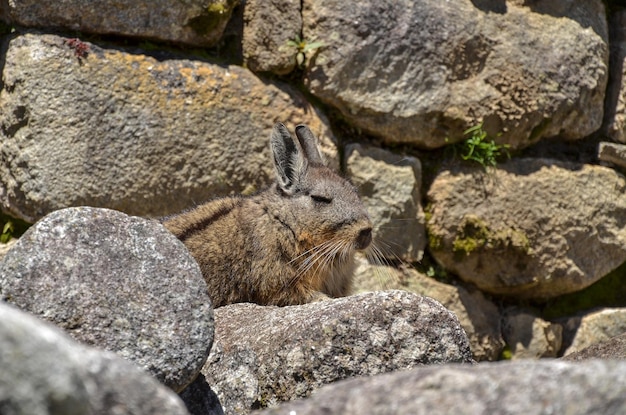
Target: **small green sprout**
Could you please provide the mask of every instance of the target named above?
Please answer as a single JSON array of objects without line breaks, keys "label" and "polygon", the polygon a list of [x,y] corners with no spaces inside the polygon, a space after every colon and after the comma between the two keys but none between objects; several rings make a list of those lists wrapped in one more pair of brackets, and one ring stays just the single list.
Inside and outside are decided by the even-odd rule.
[{"label": "small green sprout", "polygon": [[512,351],[510,346],[509,345],[505,345],[500,354],[500,360],[511,360],[513,357],[513,351]]},{"label": "small green sprout", "polygon": [[294,39],[287,41],[287,46],[294,47],[296,48],[296,60],[298,67],[302,67],[304,63],[306,53],[313,51],[321,47],[325,46],[323,42],[312,42],[306,39],[302,38],[297,34]]},{"label": "small green sprout", "polygon": [[31,225],[19,219],[13,218],[1,212],[0,213],[0,228],[2,232],[0,234],[0,243],[5,244],[9,242],[12,238],[21,236]]},{"label": "small green sprout", "polygon": [[4,244],[8,243],[11,239],[15,231],[15,227],[12,221],[8,220],[5,224],[0,235],[0,243],[4,243]]},{"label": "small green sprout", "polygon": [[466,140],[461,143],[461,157],[465,160],[471,160],[477,162],[487,169],[489,167],[495,167],[497,164],[497,160],[503,153],[510,158],[510,155],[508,151],[509,145],[497,145],[493,139],[489,140],[486,132],[483,128],[483,122],[464,131],[462,135],[471,135]]}]

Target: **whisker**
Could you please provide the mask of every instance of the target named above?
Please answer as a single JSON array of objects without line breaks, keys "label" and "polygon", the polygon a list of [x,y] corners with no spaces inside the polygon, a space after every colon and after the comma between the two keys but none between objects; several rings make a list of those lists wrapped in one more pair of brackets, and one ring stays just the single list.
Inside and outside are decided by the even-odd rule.
[{"label": "whisker", "polygon": [[325,262],[324,258],[329,256],[327,255],[333,251],[336,241],[332,240],[323,243],[308,250],[298,257],[309,254],[307,258],[305,258],[299,266],[296,274],[289,285],[291,286],[304,275],[306,274],[317,264],[316,272],[319,270],[321,265]]},{"label": "whisker", "polygon": [[295,257],[287,263],[290,264],[291,264],[300,258],[312,252],[317,250],[323,246],[327,244],[331,243],[331,241],[328,241],[320,245],[315,246],[303,252],[299,255]]},{"label": "whisker", "polygon": [[306,273],[322,259],[329,251],[333,249],[332,240],[318,246],[314,249],[308,251],[310,254],[302,262],[298,267],[298,272],[297,274],[298,278],[302,275]]},{"label": "whisker", "polygon": [[306,273],[316,264],[316,267],[313,273],[317,273],[322,266],[327,262],[329,256],[333,256],[337,249],[336,244],[333,243],[325,248],[324,250],[320,250],[316,259],[307,268]]},{"label": "whisker", "polygon": [[331,250],[327,250],[324,255],[322,259],[318,264],[314,272],[318,273],[320,269],[327,267],[330,265],[331,271],[334,266],[334,261],[331,260],[336,257],[339,253],[341,249],[341,245],[338,240],[337,243],[333,246]]},{"label": "whisker", "polygon": [[301,263],[298,268],[298,278],[302,275],[308,272],[315,264],[320,262],[332,250],[336,242],[333,240],[324,242],[323,244],[314,247],[305,252],[309,254]]},{"label": "whisker", "polygon": [[397,248],[404,249],[405,247],[397,243],[388,241],[383,239],[379,237],[375,242],[377,246],[379,254],[380,254],[386,258],[391,258],[397,260],[395,261],[403,262],[403,259],[397,254],[395,249],[393,249],[392,244]]},{"label": "whisker", "polygon": [[392,252],[385,252],[380,248],[378,246],[376,251],[379,261],[379,265],[388,267],[392,268],[396,268],[396,264],[400,263],[401,264],[405,262],[399,256]]},{"label": "whisker", "polygon": [[365,258],[370,265],[369,266],[370,271],[377,281],[372,287],[371,283],[366,283],[366,287],[371,290],[376,290],[394,288],[400,288],[398,285],[398,277],[396,269],[390,262],[381,252],[379,248],[375,243],[365,252]]},{"label": "whisker", "polygon": [[384,260],[379,249],[374,242],[368,249],[365,253],[365,256],[369,263],[373,264],[378,265],[382,264]]},{"label": "whisker", "polygon": [[378,267],[375,269],[387,278],[387,284],[382,285],[390,285],[396,288],[402,288],[405,284],[402,283],[402,277],[399,276],[406,273],[402,269],[411,269],[421,273],[417,267],[413,264],[405,261],[393,252],[388,252],[382,245],[385,243],[379,240],[372,247],[372,251],[371,255],[366,255],[369,262]]}]

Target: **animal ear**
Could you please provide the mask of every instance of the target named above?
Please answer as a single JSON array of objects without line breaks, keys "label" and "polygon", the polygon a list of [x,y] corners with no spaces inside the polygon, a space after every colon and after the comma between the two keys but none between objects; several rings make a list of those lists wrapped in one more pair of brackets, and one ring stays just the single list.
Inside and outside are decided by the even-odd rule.
[{"label": "animal ear", "polygon": [[274,160],[274,164],[279,186],[284,191],[289,194],[293,194],[300,179],[306,170],[307,164],[299,144],[294,140],[288,130],[281,122],[275,125],[272,133],[270,142]]},{"label": "animal ear", "polygon": [[305,155],[309,162],[316,164],[324,164],[319,148],[317,144],[317,139],[309,128],[305,125],[298,125],[295,130],[297,137]]}]

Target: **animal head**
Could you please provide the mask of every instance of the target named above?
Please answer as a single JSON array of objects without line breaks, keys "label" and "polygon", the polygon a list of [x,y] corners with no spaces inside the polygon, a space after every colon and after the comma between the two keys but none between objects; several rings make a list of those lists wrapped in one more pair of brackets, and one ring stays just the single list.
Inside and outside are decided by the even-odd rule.
[{"label": "animal head", "polygon": [[372,238],[372,225],[365,208],[359,198],[353,185],[325,166],[315,136],[306,125],[298,125],[295,130],[295,140],[283,124],[279,123],[274,128],[271,138],[271,145],[277,181],[277,189],[284,204],[288,217],[296,218],[290,225],[298,240],[300,254],[309,257],[316,256],[320,264],[336,265],[336,261],[351,259],[356,250],[364,250],[370,245]]}]

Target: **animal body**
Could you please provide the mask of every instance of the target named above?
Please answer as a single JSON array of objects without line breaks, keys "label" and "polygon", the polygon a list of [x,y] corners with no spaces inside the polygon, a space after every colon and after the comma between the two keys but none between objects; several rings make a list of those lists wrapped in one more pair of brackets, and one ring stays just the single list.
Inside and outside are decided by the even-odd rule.
[{"label": "animal body", "polygon": [[252,302],[265,305],[296,305],[327,298],[349,295],[351,287],[355,252],[366,249],[372,241],[372,225],[368,215],[353,186],[324,165],[315,137],[308,127],[300,125],[295,128],[295,140],[284,125],[279,123],[274,128],[270,139],[276,178],[270,187],[256,195],[228,197],[214,200],[166,220],[163,224],[185,244],[200,266],[214,307],[240,302]]}]

